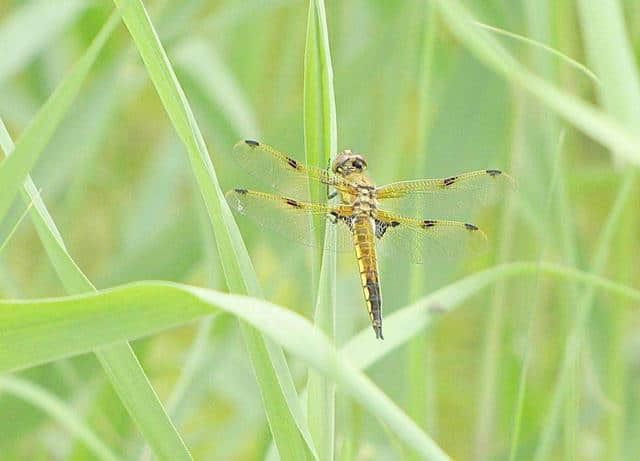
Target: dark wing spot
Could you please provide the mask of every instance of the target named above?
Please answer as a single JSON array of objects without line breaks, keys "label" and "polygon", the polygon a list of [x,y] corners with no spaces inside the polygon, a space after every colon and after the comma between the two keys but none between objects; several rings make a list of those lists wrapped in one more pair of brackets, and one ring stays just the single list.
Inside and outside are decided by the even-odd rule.
[{"label": "dark wing spot", "polygon": [[466,229],[471,231],[475,231],[479,230],[479,228],[473,224],[467,223],[465,223],[465,227]]},{"label": "dark wing spot", "polygon": [[494,176],[496,176],[501,174],[503,173],[499,170],[493,169],[490,169],[486,170],[486,173],[493,177]]},{"label": "dark wing spot", "polygon": [[392,221],[388,224],[392,227],[395,227],[399,225],[401,223],[397,221]]},{"label": "dark wing spot", "polygon": [[299,168],[298,167],[298,164],[294,159],[288,158],[287,157],[287,161],[290,166],[295,169]]},{"label": "dark wing spot", "polygon": [[443,181],[444,186],[449,186],[453,184],[456,181],[457,177],[458,176],[451,176],[453,177],[445,178]]},{"label": "dark wing spot", "polygon": [[286,203],[291,206],[295,208],[300,208],[300,204],[296,201],[292,199],[286,199]]},{"label": "dark wing spot", "polygon": [[238,188],[234,189],[235,192],[239,194],[245,194],[249,191],[246,189],[241,188]]},{"label": "dark wing spot", "polygon": [[437,221],[431,220],[424,220],[423,223],[423,227],[426,228],[435,226],[436,222]]},{"label": "dark wing spot", "polygon": [[255,147],[259,146],[259,142],[252,140],[245,140],[245,143],[253,147]]}]

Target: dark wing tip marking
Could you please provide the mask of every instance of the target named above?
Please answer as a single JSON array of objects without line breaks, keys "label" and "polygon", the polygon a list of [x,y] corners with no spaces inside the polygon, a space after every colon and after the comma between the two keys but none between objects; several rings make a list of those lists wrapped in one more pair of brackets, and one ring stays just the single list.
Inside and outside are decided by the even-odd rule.
[{"label": "dark wing tip marking", "polygon": [[457,176],[453,176],[451,177],[445,178],[443,181],[443,185],[445,186],[449,186],[453,184],[457,179]]},{"label": "dark wing tip marking", "polygon": [[247,189],[239,188],[235,188],[234,191],[239,194],[245,194],[249,191]]},{"label": "dark wing tip marking", "polygon": [[436,222],[437,221],[431,220],[424,220],[423,223],[423,227],[426,228],[435,226]]},{"label": "dark wing tip marking", "polygon": [[401,224],[399,223],[401,222],[396,221],[392,221],[388,224],[392,227],[395,227]]},{"label": "dark wing tip marking", "polygon": [[291,199],[286,198],[288,199],[285,199],[285,202],[289,205],[295,208],[300,208],[300,204],[295,200]]},{"label": "dark wing tip marking", "polygon": [[464,224],[466,229],[472,231],[478,231],[479,229],[478,227],[473,224],[467,223]]},{"label": "dark wing tip marking", "polygon": [[248,145],[254,147],[256,147],[260,145],[260,143],[254,140],[245,140],[244,142]]},{"label": "dark wing tip marking", "polygon": [[291,158],[287,158],[287,161],[290,166],[295,169],[299,168],[298,167],[298,165],[297,161]]},{"label": "dark wing tip marking", "polygon": [[493,177],[494,176],[496,176],[502,174],[502,172],[501,170],[493,169],[488,169],[487,168],[486,173]]}]

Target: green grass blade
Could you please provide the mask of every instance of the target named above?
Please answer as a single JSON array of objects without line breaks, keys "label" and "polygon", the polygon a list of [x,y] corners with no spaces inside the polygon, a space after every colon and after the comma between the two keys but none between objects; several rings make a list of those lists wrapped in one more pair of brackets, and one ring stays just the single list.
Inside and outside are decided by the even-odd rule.
[{"label": "green grass blade", "polygon": [[224,109],[224,115],[238,135],[258,139],[262,138],[255,113],[247,97],[232,76],[230,70],[219,56],[208,45],[204,39],[194,38],[180,44],[179,48],[173,51],[172,56],[175,56],[176,64],[194,80],[217,106]]},{"label": "green grass blade", "polygon": [[502,35],[527,44],[528,45],[539,48],[557,57],[568,64],[584,74],[596,84],[600,85],[600,80],[595,73],[588,68],[588,67],[563,53],[545,44],[527,37],[499,28],[480,22],[475,22],[474,25],[500,35]]},{"label": "green grass blade", "polygon": [[1,253],[13,236],[22,222],[29,212],[32,206],[33,206],[33,202],[30,202],[22,213],[18,218],[16,222],[8,233],[6,237],[0,244],[0,253]]},{"label": "green grass blade", "polygon": [[[254,270],[236,224],[219,185],[208,151],[189,104],[143,5],[139,0],[114,0],[145,64],[149,75],[176,131],[186,147],[189,160],[215,233],[220,257],[229,289],[233,292],[260,296],[260,290]],[[290,373],[281,348],[264,340],[259,331],[242,324],[242,330],[261,391],[269,424],[282,460],[315,459],[315,450],[304,419]]]},{"label": "green grass blade", "polygon": [[0,322],[3,326],[3,334],[0,338],[0,373],[19,369],[89,351],[118,341],[129,340],[154,333],[192,321],[220,310],[235,315],[267,335],[291,353],[337,383],[347,393],[382,421],[399,437],[427,459],[448,460],[448,456],[385,394],[369,379],[336,351],[324,334],[303,317],[289,310],[258,299],[222,293],[211,290],[166,282],[142,282],[98,292],[69,297],[27,301],[0,301]]},{"label": "green grass blade", "polygon": [[[428,139],[432,122],[433,99],[434,55],[438,28],[436,10],[430,5],[423,9],[421,20],[421,34],[419,46],[415,47],[419,50],[417,92],[418,112],[417,135],[415,154],[411,160],[406,162],[409,171],[405,173],[406,177],[412,177],[416,174],[427,176],[427,166],[429,158]],[[423,332],[410,341],[407,348],[408,377],[406,405],[408,413],[418,425],[433,434],[436,429],[437,412],[436,399],[436,374],[434,346],[427,333]],[[413,264],[409,269],[408,296],[407,301],[411,302],[419,298],[423,292],[428,275],[424,265]],[[409,459],[420,459],[418,454],[410,452]]]},{"label": "green grass blade", "polygon": [[17,377],[10,376],[0,377],[0,390],[18,397],[28,402],[47,413],[76,437],[86,444],[96,458],[106,461],[117,461],[119,458],[108,448],[82,419],[78,417],[77,411],[71,408],[62,401],[56,396],[45,389],[31,382]]},{"label": "green grass blade", "polygon": [[[191,458],[180,436],[167,416],[155,392],[151,386],[135,355],[127,343],[108,346],[100,351],[95,351],[121,401],[127,409],[158,458],[165,460],[190,460]],[[33,202],[35,206],[31,209],[30,215],[39,237],[55,270],[68,293],[72,294],[95,291],[95,288],[76,264],[67,251],[62,238],[37,189],[31,178],[27,176],[21,195],[25,203]],[[15,147],[1,119],[0,120],[0,146],[10,156]]]},{"label": "green grass blade", "polygon": [[[112,346],[96,353],[106,369],[119,396],[160,459],[191,459],[180,437],[168,418],[129,345],[125,343]],[[114,12],[83,57],[40,110],[34,121],[25,131],[15,147],[0,120],[0,142],[4,151],[11,154],[2,165],[11,165],[10,172],[18,169],[19,187],[23,178],[22,171],[28,171],[42,149],[69,108],[98,53],[119,21],[118,14]],[[94,287],[78,267],[68,253],[61,237],[32,180],[27,176],[22,195],[26,204],[32,201],[35,205],[30,214],[40,238],[51,261],[67,292],[74,293],[92,291]]]},{"label": "green grass blade", "polygon": [[371,336],[369,329],[365,328],[348,342],[341,350],[358,369],[365,369],[405,343],[445,312],[457,306],[491,284],[499,280],[521,276],[537,276],[538,271],[542,274],[594,287],[634,301],[640,300],[640,291],[593,274],[555,264],[530,262],[518,262],[496,266],[481,272],[476,273],[437,290],[429,295],[410,305],[396,311],[385,320],[389,338],[378,346],[372,347],[377,344]]},{"label": "green grass blade", "polygon": [[93,41],[85,53],[65,77],[38,112],[34,119],[19,138],[12,156],[5,158],[0,165],[0,183],[2,187],[0,194],[0,222],[4,217],[27,175],[31,170],[75,98],[101,50],[118,23],[117,15],[113,15],[108,21]]},{"label": "green grass blade", "polygon": [[[332,67],[324,2],[320,0],[310,0],[309,7],[305,52],[304,91],[304,116],[305,150],[307,163],[324,168],[335,158],[337,147],[337,127]],[[310,431],[318,451],[319,459],[330,460],[334,459],[335,441],[335,384],[314,370],[309,370],[307,408]],[[314,322],[332,341],[335,336],[336,281],[336,255],[332,251],[321,254],[315,253],[321,261],[314,317]],[[320,184],[311,184],[312,200],[321,201],[325,190]],[[335,226],[330,225],[325,228],[324,238],[328,242],[336,239]],[[316,237],[320,240],[322,236],[320,232]]]},{"label": "green grass blade", "polygon": [[598,141],[629,161],[640,166],[640,138],[635,132],[625,128],[613,118],[530,72],[489,36],[478,29],[470,26],[476,21],[466,9],[456,0],[432,0],[453,32],[468,48],[475,55],[489,67],[512,83],[516,84],[534,95],[537,99],[588,136]]},{"label": "green grass blade", "polygon": [[[578,3],[582,30],[585,40],[587,56],[602,80],[602,85],[598,88],[600,101],[610,115],[622,124],[632,130],[640,126],[640,78],[630,42],[628,41],[622,8],[617,0],[608,0],[596,4],[582,1]],[[543,460],[547,458],[552,447],[560,422],[561,408],[568,394],[572,390],[571,381],[585,335],[586,322],[590,315],[594,301],[594,292],[590,288],[580,298],[572,330],[567,341],[561,367],[554,387],[550,409],[544,423],[541,438],[535,454],[535,460]],[[626,210],[636,211],[637,201],[634,192],[637,188],[638,176],[637,170],[630,169],[624,178],[598,241],[590,269],[593,274],[603,273],[615,237],[621,221],[628,219]],[[577,416],[572,416],[571,426],[578,426]],[[602,34],[608,37],[606,45],[600,41]]]}]

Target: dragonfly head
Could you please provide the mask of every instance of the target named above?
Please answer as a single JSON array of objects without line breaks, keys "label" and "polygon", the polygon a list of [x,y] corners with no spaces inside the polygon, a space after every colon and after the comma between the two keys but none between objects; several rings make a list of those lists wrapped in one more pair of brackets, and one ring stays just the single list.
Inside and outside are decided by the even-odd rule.
[{"label": "dragonfly head", "polygon": [[367,162],[361,155],[355,154],[350,150],[347,149],[341,152],[334,161],[332,167],[333,172],[341,176],[347,177],[353,175],[359,175],[363,174],[367,167]]}]

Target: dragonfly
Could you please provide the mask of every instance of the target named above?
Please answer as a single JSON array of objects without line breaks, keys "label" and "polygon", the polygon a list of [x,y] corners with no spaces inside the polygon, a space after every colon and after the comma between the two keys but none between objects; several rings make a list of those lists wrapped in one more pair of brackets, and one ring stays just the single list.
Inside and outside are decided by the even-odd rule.
[{"label": "dragonfly", "polygon": [[[275,194],[238,187],[227,192],[226,197],[230,207],[238,213],[256,221],[259,225],[279,232],[286,237],[311,246],[323,245],[316,238],[318,225],[335,225],[336,239],[324,243],[324,249],[331,251],[355,251],[365,303],[376,338],[384,339],[382,328],[382,300],[378,261],[378,247],[393,257],[408,254],[412,262],[421,263],[439,255],[454,257],[478,251],[486,246],[487,236],[475,223],[439,218],[458,215],[492,200],[505,187],[513,187],[514,181],[508,174],[496,169],[472,171],[444,178],[408,180],[377,186],[366,173],[367,163],[363,155],[347,150],[340,152],[329,167],[325,169],[304,164],[268,145],[252,140],[237,142],[232,154],[241,167],[266,182],[279,193]],[[309,180],[326,186],[328,199],[339,197],[335,202],[320,203],[309,201]],[[428,218],[406,216],[424,211],[430,214]],[[395,213],[384,208],[403,211]]]}]

